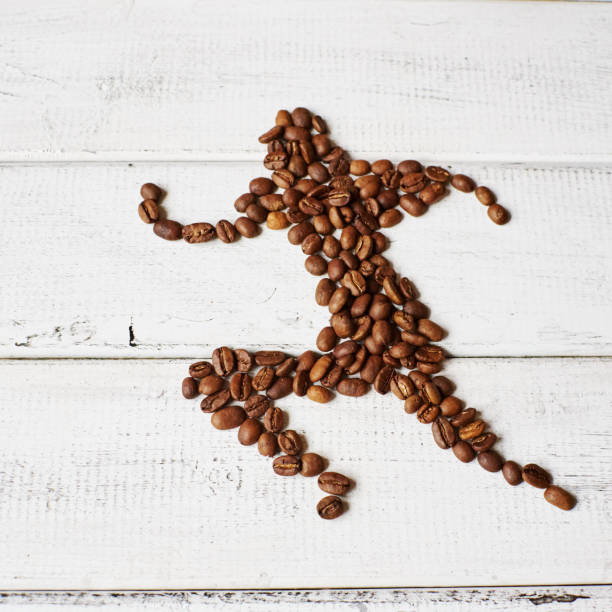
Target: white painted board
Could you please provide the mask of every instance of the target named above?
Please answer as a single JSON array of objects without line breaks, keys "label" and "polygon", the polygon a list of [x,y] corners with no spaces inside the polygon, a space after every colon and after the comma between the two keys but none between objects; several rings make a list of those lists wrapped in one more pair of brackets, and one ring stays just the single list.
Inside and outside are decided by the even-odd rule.
[{"label": "white painted board", "polygon": [[[286,346],[296,353],[314,346],[319,329],[328,324],[329,313],[313,301],[318,279],[305,272],[303,252],[287,242],[286,231],[265,230],[260,237],[226,246],[219,241],[196,245],[161,241],[137,216],[140,183],[151,180],[169,190],[164,204],[169,216],[183,222],[236,219],[233,200],[247,189],[250,178],[268,173],[258,163],[146,164],[0,165],[0,179],[5,195],[0,241],[5,263],[0,270],[0,354],[9,357],[83,356],[206,356],[218,345]],[[385,231],[393,244],[386,254],[400,273],[412,279],[438,322],[450,332],[443,345],[456,356],[612,355],[612,283],[610,272],[612,265],[612,173],[608,168],[461,164],[452,166],[493,187],[514,218],[503,228],[493,224],[474,195],[454,192],[419,219],[406,215],[401,224]],[[131,324],[136,346],[129,346]]]},{"label": "white painted board", "polygon": [[255,449],[238,445],[235,431],[215,431],[194,401],[178,396],[187,362],[158,360],[5,360],[1,361],[0,434],[3,444],[0,474],[0,520],[1,524],[0,589],[110,589],[277,588],[596,583],[609,580],[612,543],[610,508],[611,496],[610,391],[611,359],[547,359],[453,359],[448,371],[459,385],[457,394],[479,410],[501,438],[499,449],[508,458],[539,463],[580,500],[573,512],[563,512],[546,503],[540,491],[524,484],[512,489],[500,475],[485,472],[476,463],[465,465],[434,445],[430,430],[405,413],[396,397],[372,394],[356,399],[338,398],[325,406],[292,396],[276,403],[289,411],[289,426],[307,434],[309,449],[328,457],[331,467],[355,479],[358,486],[347,497],[350,511],[335,521],[321,521],[314,508],[322,494],[314,479],[278,477]]}]

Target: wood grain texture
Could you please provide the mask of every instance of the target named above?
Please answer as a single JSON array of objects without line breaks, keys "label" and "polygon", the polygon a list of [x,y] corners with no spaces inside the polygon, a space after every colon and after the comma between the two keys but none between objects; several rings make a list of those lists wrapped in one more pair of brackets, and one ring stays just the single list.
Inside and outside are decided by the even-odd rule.
[{"label": "wood grain texture", "polygon": [[[148,164],[96,164],[0,165],[0,179],[5,195],[0,240],[10,262],[0,270],[0,355],[11,357],[72,356],[208,356],[217,345],[284,346],[295,352],[314,346],[318,331],[326,324],[330,313],[313,302],[317,278],[304,271],[302,250],[288,243],[285,231],[264,230],[264,236],[227,246],[217,241],[196,246],[159,240],[136,215],[140,183],[151,179],[169,190],[165,205],[170,216],[184,222],[237,218],[232,202],[262,170],[256,163]],[[612,215],[608,197],[612,190],[612,171],[599,167],[578,168],[464,164],[454,167],[493,187],[512,212],[514,220],[504,228],[493,225],[474,196],[454,192],[420,219],[409,217],[386,232],[393,243],[387,254],[399,272],[413,279],[437,321],[451,333],[443,344],[457,356],[612,355],[612,327],[608,321],[612,306],[611,265]]]},{"label": "wood grain texture", "polygon": [[51,605],[75,612],[85,612],[97,607],[113,610],[149,610],[178,612],[184,610],[259,612],[263,610],[279,610],[290,612],[350,612],[358,611],[396,612],[400,610],[436,611],[441,610],[466,611],[475,610],[512,611],[541,609],[559,612],[606,611],[612,606],[612,586],[598,586],[465,588],[441,589],[376,589],[297,591],[236,591],[134,592],[112,593],[107,592],[33,593],[12,593],[0,594],[0,604],[6,612],[37,612]]},{"label": "wood grain texture", "polygon": [[580,503],[567,514],[544,502],[541,491],[524,485],[511,489],[499,474],[486,473],[475,463],[466,466],[434,445],[429,429],[404,413],[397,398],[372,394],[357,399],[339,398],[324,407],[293,396],[277,403],[289,412],[290,426],[307,434],[310,449],[329,458],[332,467],[356,479],[357,487],[348,495],[349,512],[335,522],[320,521],[313,507],[322,495],[313,479],[278,477],[254,448],[239,447],[235,431],[215,431],[196,404],[179,397],[179,382],[186,370],[186,362],[159,360],[1,360],[0,433],[4,448],[0,461],[1,589],[74,589],[221,588],[303,588],[326,587],[597,583],[609,579],[612,547],[610,409],[611,359],[458,359],[451,362],[448,374],[459,383],[457,394],[473,405],[502,437],[499,447],[504,456],[523,462],[534,461],[551,471],[556,482],[576,493]]},{"label": "wood grain texture", "polygon": [[61,159],[179,159],[260,158],[256,137],[272,122],[277,107],[307,105],[330,118],[336,138],[351,150],[373,156],[441,155],[451,160],[610,160],[611,125],[612,53],[609,42],[612,18],[609,5],[545,2],[360,2],[341,1],[320,3],[308,0],[237,3],[223,0],[207,1],[60,0],[50,3],[5,0],[0,7],[0,40],[4,40],[0,66],[0,158],[4,160]]}]

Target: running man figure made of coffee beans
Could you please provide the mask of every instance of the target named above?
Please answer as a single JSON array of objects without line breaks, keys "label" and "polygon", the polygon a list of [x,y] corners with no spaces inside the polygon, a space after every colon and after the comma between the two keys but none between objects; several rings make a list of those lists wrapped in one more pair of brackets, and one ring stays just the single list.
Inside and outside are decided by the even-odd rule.
[{"label": "running man figure made of coffee beans", "polygon": [[410,279],[400,276],[383,254],[388,242],[381,230],[398,224],[406,213],[417,218],[447,195],[449,186],[467,194],[473,193],[495,225],[504,225],[511,217],[488,186],[478,186],[472,178],[435,166],[424,167],[416,160],[404,160],[396,166],[389,160],[351,160],[346,151],[331,141],[325,120],[304,108],[278,111],[274,126],[258,138],[268,148],[263,163],[271,176],[253,178],[247,192],[238,197],[233,206],[240,215],[235,221],[197,222],[185,225],[161,217],[158,210],[164,192],[153,183],[142,184],[138,216],[166,241],[182,239],[191,244],[220,240],[223,244],[258,236],[261,223],[273,230],[286,230],[291,245],[302,245],[306,271],[321,278],[315,291],[315,303],[329,310],[329,322],[316,337],[316,348],[295,357],[274,349],[251,352],[240,348],[218,347],[210,359],[192,364],[182,384],[182,395],[190,400],[203,395],[200,406],[216,429],[236,429],[239,444],[257,446],[260,455],[271,458],[275,475],[317,477],[319,487],[326,495],[316,504],[316,512],[324,519],[335,519],[344,513],[344,500],[354,483],[343,474],[324,470],[324,459],[314,452],[304,452],[303,436],[285,427],[285,412],[274,403],[291,393],[325,404],[334,398],[334,392],[356,398],[372,391],[400,399],[406,413],[415,415],[418,422],[430,427],[434,443],[466,463],[476,459],[485,471],[500,472],[511,487],[525,482],[543,490],[546,501],[567,511],[575,506],[574,496],[552,483],[552,476],[537,464],[522,465],[502,458],[494,448],[497,437],[477,412],[454,394],[455,385],[441,373],[445,354],[439,343],[446,333],[433,321]]}]

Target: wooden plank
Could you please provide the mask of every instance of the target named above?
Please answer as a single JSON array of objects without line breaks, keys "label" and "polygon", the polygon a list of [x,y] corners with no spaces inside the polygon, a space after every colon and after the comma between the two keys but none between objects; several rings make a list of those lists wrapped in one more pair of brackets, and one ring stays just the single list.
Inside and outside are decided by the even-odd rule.
[{"label": "wooden plank", "polygon": [[221,0],[193,4],[187,0],[136,2],[129,0],[58,0],[54,3],[7,0],[0,5],[0,39],[4,41],[0,71],[0,158],[4,160],[63,159],[179,159],[260,158],[256,138],[273,120],[277,107],[305,105],[328,117],[338,140],[351,150],[373,156],[439,155],[451,160],[584,160],[609,162],[612,122],[611,93],[612,50],[609,43],[612,18],[608,5],[548,2],[335,2],[322,4],[296,0],[289,11],[283,0],[233,5]]},{"label": "wooden plank", "polygon": [[[160,240],[136,217],[140,183],[152,179],[168,189],[167,214],[184,222],[237,218],[232,202],[261,171],[255,163],[158,164],[0,165],[0,180],[5,194],[0,238],[6,264],[0,271],[0,355],[7,357],[92,356],[206,356],[219,344],[256,346],[281,344],[296,352],[311,346],[330,315],[313,298],[318,279],[304,272],[301,248],[289,245],[285,233],[266,230],[260,238],[231,245],[170,243]],[[582,168],[463,164],[455,167],[494,187],[514,217],[504,228],[493,225],[474,196],[455,192],[420,219],[409,217],[386,233],[393,243],[387,254],[397,270],[413,279],[437,321],[451,332],[444,345],[457,356],[554,355],[612,355],[612,328],[608,321],[612,307],[611,260],[612,214],[608,202],[612,187],[611,170],[596,166]]]},{"label": "wooden plank", "polygon": [[611,541],[611,413],[609,409],[612,359],[566,359],[458,359],[451,362],[448,373],[459,385],[457,394],[482,411],[484,417],[502,437],[499,448],[505,456],[522,462],[535,461],[551,471],[557,482],[575,493],[580,503],[568,514],[546,504],[539,489],[507,486],[500,474],[486,473],[476,463],[465,466],[433,444],[430,431],[405,414],[395,397],[372,395],[357,399],[340,398],[322,407],[291,396],[277,403],[289,411],[291,427],[307,433],[310,449],[330,458],[330,466],[356,479],[358,485],[348,498],[349,512],[336,521],[322,522],[313,509],[321,494],[313,480],[277,477],[255,449],[237,445],[234,432],[214,431],[196,404],[179,397],[178,384],[187,364],[177,360],[0,360],[0,435],[4,447],[0,463],[0,589],[139,589],[284,588],[599,583],[609,579]]},{"label": "wooden plank", "polygon": [[544,609],[553,609],[557,612],[575,612],[583,610],[609,610],[612,605],[612,587],[605,585],[594,586],[546,587],[455,588],[449,589],[376,589],[297,591],[221,591],[92,593],[88,592],[45,593],[35,592],[0,594],[4,611],[11,612],[46,610],[49,605],[59,606],[72,612],[86,612],[98,606],[110,610],[145,610],[172,611],[189,610],[259,612],[263,609],[302,612],[313,610],[327,612],[352,612],[356,609],[363,611],[396,612],[399,606],[404,610],[432,611],[437,610],[468,610],[476,608],[480,610],[534,610],[533,606],[548,604]]}]

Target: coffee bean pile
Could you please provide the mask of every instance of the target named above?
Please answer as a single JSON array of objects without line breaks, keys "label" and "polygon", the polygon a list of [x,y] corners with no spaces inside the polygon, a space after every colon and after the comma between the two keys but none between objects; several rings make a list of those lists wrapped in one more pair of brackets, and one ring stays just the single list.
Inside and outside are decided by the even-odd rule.
[{"label": "coffee bean pile", "polygon": [[[193,364],[183,384],[183,395],[190,399],[204,393],[201,410],[212,413],[212,425],[222,430],[237,427],[241,444],[256,444],[261,454],[272,457],[283,451],[273,462],[273,470],[280,475],[318,476],[319,487],[330,495],[317,504],[318,514],[325,519],[337,518],[345,508],[340,497],[352,487],[349,478],[335,472],[323,472],[324,460],[315,453],[301,454],[301,438],[294,430],[284,430],[285,414],[272,403],[292,392],[324,404],[338,394],[355,397],[365,395],[373,387],[378,394],[393,393],[420,423],[430,425],[434,442],[442,449],[450,449],[461,462],[476,460],[486,471],[501,472],[510,486],[526,482],[543,490],[546,501],[567,511],[576,504],[571,494],[552,484],[550,475],[535,463],[522,467],[512,461],[504,461],[493,448],[498,438],[474,410],[454,395],[455,385],[440,373],[446,355],[438,343],[446,333],[431,317],[411,280],[397,274],[389,260],[382,255],[389,243],[380,229],[394,226],[404,218],[400,209],[417,218],[448,194],[448,185],[467,194],[473,192],[494,223],[504,225],[511,217],[487,186],[478,186],[470,177],[413,160],[401,161],[396,167],[390,160],[351,160],[346,151],[331,141],[325,121],[304,108],[278,111],[275,126],[258,138],[268,149],[263,163],[272,175],[251,180],[248,192],[238,197],[233,206],[242,216],[234,221],[200,222],[187,225],[161,218],[158,204],[163,194],[160,188],[150,182],[141,187],[140,216],[161,238],[198,243],[218,238],[227,243],[256,236],[262,223],[272,230],[288,229],[288,241],[303,248],[306,271],[320,277],[314,300],[330,312],[329,324],[316,337],[317,352],[307,350],[296,359],[279,351],[258,351],[253,358],[246,349],[216,348],[211,364],[205,361]],[[244,402],[244,406],[226,405],[231,401]],[[256,365],[260,367],[252,376],[248,373]]]}]

